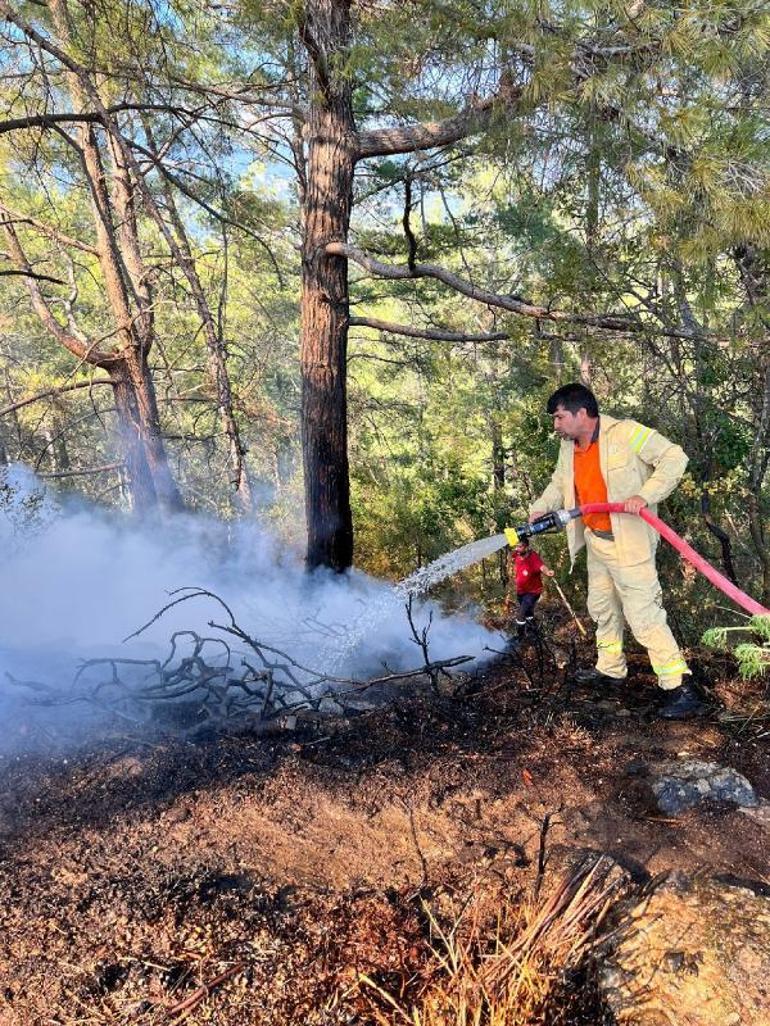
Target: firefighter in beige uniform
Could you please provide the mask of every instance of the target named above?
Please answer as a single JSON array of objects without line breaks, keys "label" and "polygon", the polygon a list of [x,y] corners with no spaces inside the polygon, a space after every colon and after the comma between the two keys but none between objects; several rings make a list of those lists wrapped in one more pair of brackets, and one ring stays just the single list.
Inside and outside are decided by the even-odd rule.
[{"label": "firefighter in beige uniform", "polygon": [[[621,514],[597,514],[571,521],[566,528],[572,562],[584,544],[587,549],[588,583],[588,611],[596,624],[597,668],[577,673],[579,680],[621,680],[628,674],[623,648],[624,617],[638,642],[646,648],[660,687],[667,693],[662,715],[667,718],[684,718],[701,712],[701,704],[691,684],[682,682],[689,669],[668,625],[654,559],[658,536],[640,517]],[[530,521],[552,510],[595,502],[623,502],[627,512],[636,513],[645,506],[655,513],[656,505],[673,491],[683,475],[688,460],[683,450],[653,429],[632,420],[617,420],[599,412],[594,394],[582,384],[565,385],[550,397],[547,408],[562,439],[558,460],[551,481],[530,509]]]}]

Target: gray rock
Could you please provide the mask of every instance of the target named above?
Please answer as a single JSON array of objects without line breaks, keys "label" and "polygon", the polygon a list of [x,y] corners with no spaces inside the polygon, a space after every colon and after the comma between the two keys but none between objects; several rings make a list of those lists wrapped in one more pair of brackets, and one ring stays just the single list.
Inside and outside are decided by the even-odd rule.
[{"label": "gray rock", "polygon": [[651,767],[650,785],[659,809],[666,814],[675,814],[708,802],[728,802],[742,808],[755,808],[761,803],[748,780],[735,770],[715,763],[686,759],[688,760],[664,762]]}]

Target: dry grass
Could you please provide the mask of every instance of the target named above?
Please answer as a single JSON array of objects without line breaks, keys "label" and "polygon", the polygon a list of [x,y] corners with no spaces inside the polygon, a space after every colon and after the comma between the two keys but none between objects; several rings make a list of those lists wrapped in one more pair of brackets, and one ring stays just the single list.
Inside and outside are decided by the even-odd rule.
[{"label": "dry grass", "polygon": [[411,1026],[535,1026],[559,1021],[559,1012],[553,1005],[566,979],[575,972],[599,942],[609,939],[608,912],[620,899],[624,880],[612,870],[612,861],[602,858],[585,864],[561,880],[546,897],[504,902],[493,921],[483,912],[484,898],[472,898],[450,926],[442,926],[433,912],[425,906],[431,933],[431,957],[420,996],[407,1008],[370,977],[359,977],[363,992],[370,994],[374,1019],[381,1026],[407,1023]]}]

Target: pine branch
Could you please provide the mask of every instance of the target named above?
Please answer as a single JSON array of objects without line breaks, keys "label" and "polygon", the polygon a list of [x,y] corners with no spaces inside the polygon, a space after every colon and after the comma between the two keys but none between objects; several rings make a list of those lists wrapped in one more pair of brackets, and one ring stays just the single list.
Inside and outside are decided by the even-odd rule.
[{"label": "pine branch", "polygon": [[446,146],[483,131],[488,127],[495,106],[501,104],[512,108],[521,96],[521,89],[503,84],[497,93],[480,102],[472,104],[457,114],[444,120],[407,126],[399,126],[367,132],[359,133],[357,159],[400,154]]},{"label": "pine branch", "polygon": [[547,321],[574,323],[617,331],[638,332],[648,329],[644,323],[631,317],[609,314],[577,314],[537,305],[505,295],[494,293],[476,286],[445,268],[436,265],[416,263],[413,268],[383,263],[355,247],[334,241],[325,247],[326,254],[346,257],[376,276],[391,279],[402,279],[432,278],[441,281],[456,291],[476,301],[490,306],[502,308],[520,315]]},{"label": "pine branch", "polygon": [[0,276],[19,276],[34,279],[38,281],[44,281],[62,285],[67,284],[63,280],[49,275],[39,273],[29,269],[0,269]]},{"label": "pine branch", "polygon": [[46,390],[35,395],[19,401],[0,409],[0,418],[10,413],[47,398],[55,397],[69,392],[85,388],[90,388],[94,386],[107,384],[111,385],[117,383],[111,378],[99,378],[92,380],[79,382]]},{"label": "pine branch", "polygon": [[11,258],[20,274],[22,274],[34,309],[40,321],[55,339],[80,360],[99,366],[104,366],[114,361],[114,357],[97,349],[95,343],[91,343],[79,334],[66,330],[55,317],[48,302],[39,288],[37,278],[22,247],[14,227],[7,215],[0,210],[0,221],[8,243]]},{"label": "pine branch", "polygon": [[445,268],[437,265],[415,263],[413,270],[406,266],[383,263],[360,249],[340,242],[331,242],[325,248],[326,254],[347,258],[377,277],[396,280],[431,278],[441,281],[454,290],[478,302],[537,320],[573,324],[619,332],[642,333],[672,338],[693,339],[694,335],[690,332],[658,328],[631,315],[604,313],[579,314],[534,304],[513,296],[491,292],[476,286]]},{"label": "pine branch", "polygon": [[432,341],[440,341],[464,343],[476,343],[508,340],[511,336],[508,332],[481,333],[477,334],[457,332],[440,329],[423,329],[410,325],[406,325],[374,318],[353,316],[349,320],[350,326],[369,327],[383,332]]},{"label": "pine branch", "polygon": [[7,216],[8,223],[14,224],[27,225],[66,247],[71,247],[90,254],[98,255],[98,249],[67,234],[28,215],[16,213],[0,202],[0,211]]},{"label": "pine branch", "polygon": [[180,192],[221,224],[237,229],[256,241],[263,248],[271,262],[281,287],[285,284],[279,263],[269,244],[254,230],[242,222],[229,217],[222,211],[216,208],[205,200],[189,187],[185,183],[180,177],[169,170],[160,156],[135,140],[122,135],[120,136],[124,144],[147,158],[164,178]]},{"label": "pine branch", "polygon": [[[98,111],[70,112],[61,112],[32,114],[22,117],[0,121],[0,135],[19,130],[37,127],[52,128],[60,124],[103,123],[103,114]],[[179,115],[194,116],[198,112],[190,111],[173,104],[146,104],[125,102],[108,107],[108,113],[112,115],[123,112],[159,112]],[[4,8],[0,3],[0,12]],[[62,58],[58,52],[57,57]]]},{"label": "pine branch", "polygon": [[48,479],[56,479],[80,476],[94,476],[103,473],[120,469],[126,465],[122,462],[115,462],[109,464],[88,468],[56,472],[44,473],[38,473],[37,477]]}]

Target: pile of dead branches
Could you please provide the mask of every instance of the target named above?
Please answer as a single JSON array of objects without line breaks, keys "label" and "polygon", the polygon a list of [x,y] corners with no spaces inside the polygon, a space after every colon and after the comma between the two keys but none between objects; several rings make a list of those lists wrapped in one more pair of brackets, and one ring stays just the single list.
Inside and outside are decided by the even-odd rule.
[{"label": "pile of dead branches", "polygon": [[257,730],[293,726],[302,714],[349,716],[361,711],[361,695],[423,678],[437,689],[441,677],[450,678],[449,670],[471,660],[470,655],[432,662],[428,647],[429,626],[419,631],[413,620],[411,599],[407,606],[407,616],[413,640],[423,655],[423,664],[410,670],[386,673],[366,680],[337,676],[303,665],[286,652],[250,634],[238,624],[228,603],[211,591],[198,587],[180,589],[150,620],[124,640],[136,639],[174,607],[200,597],[216,602],[226,615],[222,623],[212,620],[207,624],[215,633],[206,637],[190,629],[173,633],[166,660],[109,657],[85,660],[80,666],[67,693],[41,682],[8,678],[11,684],[26,690],[31,703],[43,706],[81,703],[131,723],[161,722],[182,732],[200,729],[201,725],[236,725]]}]

